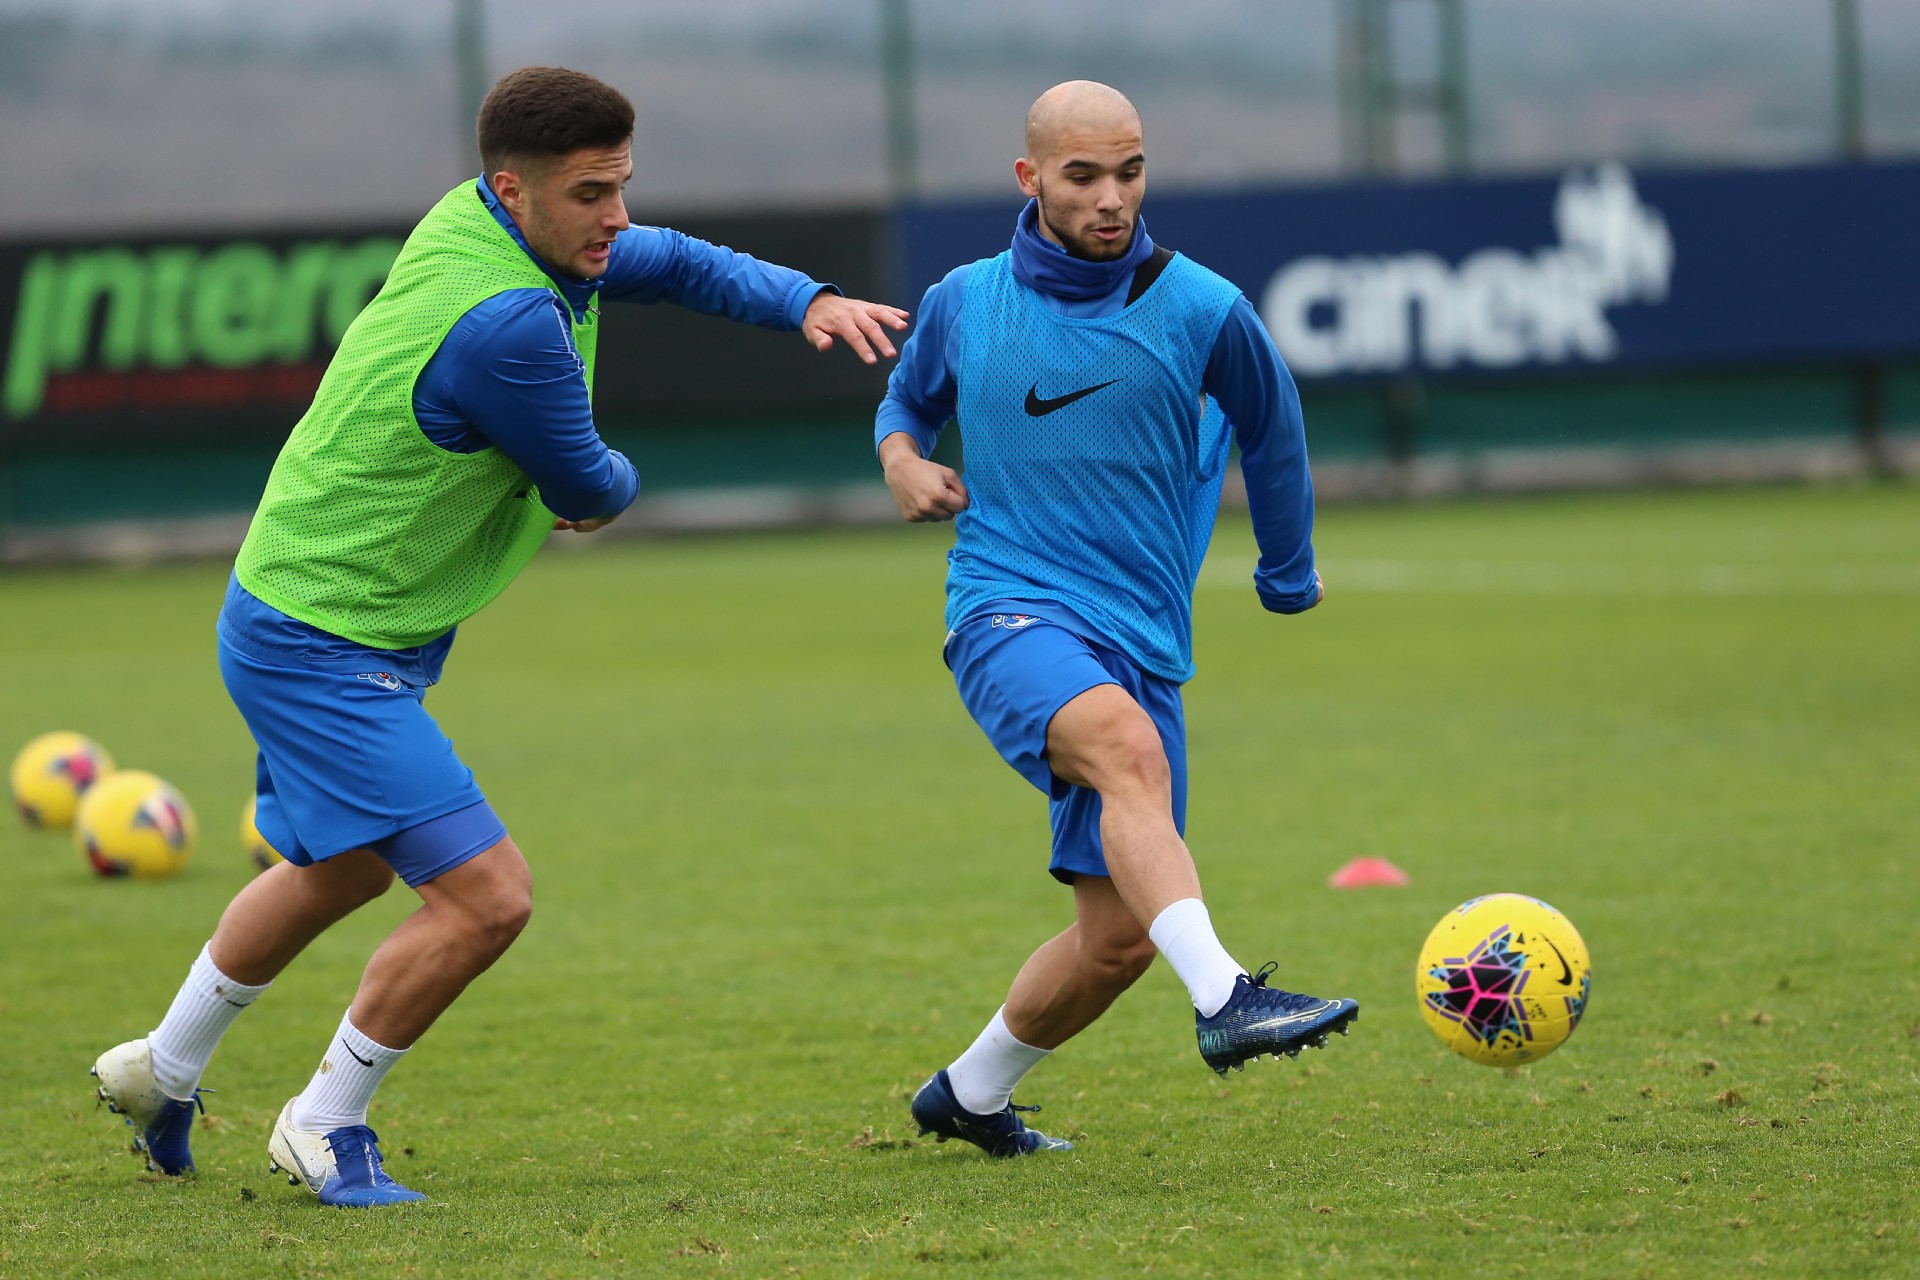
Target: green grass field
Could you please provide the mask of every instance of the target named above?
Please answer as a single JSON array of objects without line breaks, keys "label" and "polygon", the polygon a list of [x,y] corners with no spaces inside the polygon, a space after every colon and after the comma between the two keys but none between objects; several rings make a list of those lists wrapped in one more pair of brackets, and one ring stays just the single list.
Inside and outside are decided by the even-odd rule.
[{"label": "green grass field", "polygon": [[[528,933],[392,1074],[372,1114],[397,1176],[433,1197],[425,1206],[377,1213],[326,1210],[264,1169],[271,1118],[309,1076],[374,944],[410,907],[403,887],[320,941],[233,1030],[213,1064],[194,1181],[147,1176],[85,1078],[95,1054],[154,1025],[225,900],[247,877],[234,828],[251,783],[251,745],[218,684],[211,636],[225,565],[0,576],[0,755],[46,728],[76,728],[179,784],[200,810],[202,846],[184,877],[164,883],[96,882],[61,836],[0,832],[0,1276],[716,1276],[1159,1275],[1914,1276],[1920,1249],[1920,492],[1877,488],[1594,497],[1324,511],[1317,540],[1331,600],[1301,619],[1262,614],[1245,579],[1255,553],[1244,522],[1223,526],[1197,600],[1199,678],[1187,690],[1194,777],[1190,835],[1222,936],[1245,963],[1279,959],[1284,985],[1361,999],[1359,1027],[1326,1051],[1219,1080],[1198,1061],[1184,992],[1164,965],[1022,1089],[1079,1148],[1067,1157],[1005,1163],[912,1139],[904,1097],[972,1038],[1032,945],[1067,922],[1071,898],[1045,875],[1045,808],[967,721],[939,659],[943,530],[927,528],[616,544],[546,557],[464,633],[432,706],[535,865],[537,909]],[[1597,966],[1589,1017],[1562,1051],[1509,1075],[1454,1058],[1424,1028],[1411,993],[1416,948],[1445,909],[1492,889],[1544,896],[1579,924]],[[1388,855],[1413,875],[1411,888],[1336,892],[1326,876],[1357,855]]]}]

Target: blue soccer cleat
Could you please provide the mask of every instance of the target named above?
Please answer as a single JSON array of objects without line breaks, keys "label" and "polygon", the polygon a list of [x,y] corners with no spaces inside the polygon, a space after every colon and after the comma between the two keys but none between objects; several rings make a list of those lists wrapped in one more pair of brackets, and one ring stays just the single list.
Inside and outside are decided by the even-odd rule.
[{"label": "blue soccer cleat", "polygon": [[385,1173],[375,1133],[364,1124],[344,1127],[321,1134],[294,1128],[290,1119],[293,1102],[289,1101],[278,1117],[269,1143],[270,1171],[287,1173],[290,1185],[305,1185],[325,1205],[343,1207],[371,1207],[422,1201],[427,1197],[398,1183]]},{"label": "blue soccer cleat", "polygon": [[113,1112],[124,1116],[127,1124],[135,1130],[133,1149],[145,1157],[148,1169],[172,1176],[191,1174],[195,1168],[190,1149],[190,1132],[196,1108],[205,1113],[198,1089],[190,1099],[175,1099],[165,1093],[155,1080],[148,1043],[144,1038],[119,1045],[100,1056],[90,1073],[98,1082],[95,1095]]},{"label": "blue soccer cleat", "polygon": [[1207,1065],[1223,1076],[1229,1068],[1242,1070],[1245,1062],[1265,1054],[1297,1056],[1304,1047],[1324,1047],[1333,1031],[1346,1035],[1359,1014],[1357,1001],[1349,999],[1325,999],[1268,987],[1265,980],[1278,966],[1270,962],[1251,977],[1240,975],[1228,1003],[1210,1017],[1195,1013],[1199,1050]]},{"label": "blue soccer cleat", "polygon": [[992,1156],[1007,1158],[1040,1152],[1073,1149],[1072,1143],[1028,1128],[1016,1112],[1036,1112],[1041,1108],[1010,1105],[995,1114],[979,1114],[964,1109],[954,1096],[947,1070],[942,1069],[919,1088],[909,1108],[921,1134],[934,1134],[940,1143],[955,1138],[975,1144]]}]

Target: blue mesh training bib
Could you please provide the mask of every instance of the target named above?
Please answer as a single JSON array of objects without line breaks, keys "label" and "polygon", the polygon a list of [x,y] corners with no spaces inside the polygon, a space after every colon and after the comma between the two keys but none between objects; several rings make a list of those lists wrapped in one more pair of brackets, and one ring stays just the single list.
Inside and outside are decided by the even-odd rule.
[{"label": "blue mesh training bib", "polygon": [[977,263],[967,277],[959,322],[956,421],[961,431],[970,508],[958,516],[947,584],[949,628],[988,602],[1012,599],[1063,603],[1149,672],[1182,683],[1191,676],[1191,596],[1214,525],[1231,435],[1221,411],[1200,393],[1204,369],[1238,288],[1178,254],[1139,298],[1115,316],[1082,319],[1058,315],[1013,275],[1010,252]]}]

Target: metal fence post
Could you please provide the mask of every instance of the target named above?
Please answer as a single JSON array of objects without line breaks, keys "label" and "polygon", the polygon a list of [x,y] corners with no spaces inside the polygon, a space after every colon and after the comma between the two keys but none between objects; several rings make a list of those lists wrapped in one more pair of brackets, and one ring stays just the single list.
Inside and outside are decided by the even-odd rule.
[{"label": "metal fence post", "polygon": [[462,171],[467,174],[477,174],[481,166],[475,127],[480,107],[491,83],[488,77],[484,17],[484,0],[455,0],[452,31],[455,78],[460,135],[463,140],[460,152]]},{"label": "metal fence post", "polygon": [[915,64],[909,0],[881,0],[881,50],[889,193],[896,205],[919,194],[917,127],[914,78]]},{"label": "metal fence post", "polygon": [[1837,150],[1845,160],[1858,162],[1867,158],[1860,23],[1857,0],[1833,0],[1833,16],[1836,102]]}]

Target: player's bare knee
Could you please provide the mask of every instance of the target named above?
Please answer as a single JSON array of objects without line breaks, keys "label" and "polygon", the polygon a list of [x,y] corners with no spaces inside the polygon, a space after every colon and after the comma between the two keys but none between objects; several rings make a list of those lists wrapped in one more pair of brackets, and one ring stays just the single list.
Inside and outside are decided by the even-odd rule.
[{"label": "player's bare knee", "polygon": [[324,893],[349,912],[385,894],[396,879],[394,869],[367,849],[356,849],[319,865],[320,875],[314,878],[315,891]]},{"label": "player's bare knee", "polygon": [[1144,950],[1130,950],[1110,952],[1091,958],[1092,974],[1102,987],[1110,991],[1119,992],[1130,988],[1150,967],[1156,953],[1150,946]]},{"label": "player's bare knee", "polygon": [[530,889],[520,893],[512,902],[501,923],[503,930],[510,932],[510,938],[517,938],[529,924],[534,909]]},{"label": "player's bare knee", "polygon": [[529,887],[516,886],[501,886],[475,905],[472,918],[485,947],[497,954],[506,950],[527,926],[532,913],[532,901]]},{"label": "player's bare knee", "polygon": [[1169,790],[1171,785],[1171,770],[1158,732],[1149,721],[1141,724],[1130,724],[1119,730],[1107,746],[1100,771],[1100,791],[1104,797],[1131,795],[1158,795]]},{"label": "player's bare knee", "polygon": [[1128,976],[1128,985],[1136,981],[1148,971],[1158,954],[1158,950],[1149,939],[1144,939],[1126,952],[1124,958],[1124,971]]},{"label": "player's bare knee", "polygon": [[358,878],[356,886],[361,906],[386,894],[395,882],[397,877],[393,869],[383,862],[366,869]]},{"label": "player's bare knee", "polygon": [[1106,990],[1117,992],[1130,988],[1148,969],[1158,953],[1151,940],[1143,934],[1136,939],[1117,939],[1095,944],[1082,949],[1082,965],[1092,978]]},{"label": "player's bare knee", "polygon": [[525,928],[532,913],[532,876],[526,861],[511,841],[505,839],[459,869],[458,879],[450,878],[446,886],[455,896],[460,908],[489,950],[497,954],[504,951]]}]

